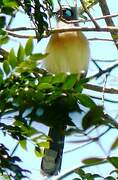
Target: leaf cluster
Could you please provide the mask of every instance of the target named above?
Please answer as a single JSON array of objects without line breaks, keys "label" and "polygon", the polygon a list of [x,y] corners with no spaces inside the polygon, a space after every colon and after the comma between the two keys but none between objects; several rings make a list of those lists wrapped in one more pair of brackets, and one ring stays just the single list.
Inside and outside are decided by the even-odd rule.
[{"label": "leaf cluster", "polygon": [[7,176],[9,179],[18,179],[16,180],[20,179],[18,180],[25,178],[27,178],[26,173],[27,173],[31,172],[27,170],[21,168],[17,163],[21,162],[21,159],[17,156],[12,156],[9,154],[9,150],[2,144],[0,144],[0,176],[2,175],[6,180]]},{"label": "leaf cluster", "polygon": [[22,0],[20,1],[18,0],[18,4],[23,8],[25,13],[29,16],[34,25],[35,25],[36,29],[37,38],[40,39],[42,36],[45,30],[46,31],[48,28],[48,16],[52,16],[53,12],[53,1],[49,0],[43,1],[43,4],[42,1],[36,0]]},{"label": "leaf cluster", "polygon": [[[15,16],[16,13],[18,9],[18,5],[16,0],[10,1],[12,0],[1,0],[0,3],[0,45],[2,45],[8,42],[9,38],[7,32],[3,29],[7,28],[5,27],[10,25],[9,24]],[[11,16],[10,17],[9,23],[7,23],[7,16]]]}]

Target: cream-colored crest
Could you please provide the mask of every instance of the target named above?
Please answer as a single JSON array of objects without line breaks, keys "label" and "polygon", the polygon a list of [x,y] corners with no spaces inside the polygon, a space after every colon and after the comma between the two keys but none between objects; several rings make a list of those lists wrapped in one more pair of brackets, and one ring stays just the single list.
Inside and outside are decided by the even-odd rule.
[{"label": "cream-colored crest", "polygon": [[[63,72],[78,73],[80,76],[80,73],[84,71],[86,72],[88,67],[88,64],[90,56],[89,44],[87,39],[83,33],[79,31],[74,31],[70,32],[56,33],[52,35],[49,41],[46,49],[46,53],[48,53],[48,54],[44,62],[44,65],[47,71],[48,71],[51,73],[58,73]],[[70,24],[64,23],[65,22],[61,23],[59,20],[58,23],[57,27],[63,28],[64,26],[69,27],[70,27]],[[64,16],[68,16],[68,14],[63,15],[64,17],[62,18],[67,18]],[[72,27],[74,25],[72,24],[71,24]],[[72,16],[72,20],[74,20],[73,18]]]}]

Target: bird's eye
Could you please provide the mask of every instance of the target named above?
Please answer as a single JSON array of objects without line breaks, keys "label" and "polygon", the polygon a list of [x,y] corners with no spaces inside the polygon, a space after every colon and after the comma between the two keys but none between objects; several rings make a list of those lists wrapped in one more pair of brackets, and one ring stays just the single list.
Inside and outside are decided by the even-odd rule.
[{"label": "bird's eye", "polygon": [[64,9],[63,12],[63,18],[66,20],[72,20],[73,14],[72,10],[70,9]]},{"label": "bird's eye", "polygon": [[67,9],[63,11],[63,15],[66,17],[71,17],[72,15],[72,14],[71,10]]}]

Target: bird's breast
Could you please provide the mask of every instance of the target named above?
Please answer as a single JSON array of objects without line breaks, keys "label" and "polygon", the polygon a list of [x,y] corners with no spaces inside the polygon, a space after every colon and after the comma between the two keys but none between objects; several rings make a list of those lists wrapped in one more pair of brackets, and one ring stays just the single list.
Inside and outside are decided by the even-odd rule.
[{"label": "bird's breast", "polygon": [[46,49],[46,53],[48,53],[48,54],[44,62],[44,65],[47,70],[52,73],[68,72],[72,73],[76,73],[80,74],[82,70],[83,71],[86,71],[88,66],[88,63],[90,55],[89,46],[88,41],[82,32],[76,32],[72,31],[74,32],[69,32],[59,33],[53,34],[50,39]]}]

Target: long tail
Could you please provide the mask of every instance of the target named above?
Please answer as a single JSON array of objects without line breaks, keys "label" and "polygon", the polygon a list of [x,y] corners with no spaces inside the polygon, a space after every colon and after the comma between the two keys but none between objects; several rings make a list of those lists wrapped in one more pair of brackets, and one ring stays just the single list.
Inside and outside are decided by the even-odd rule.
[{"label": "long tail", "polygon": [[56,175],[58,174],[61,168],[62,158],[64,146],[65,132],[66,127],[62,126],[64,127],[59,128],[55,127],[56,128],[50,128],[49,132],[49,136],[51,139],[50,143],[50,147],[49,149],[45,149],[44,152],[45,156],[42,158],[41,167],[42,173],[49,176]]}]

